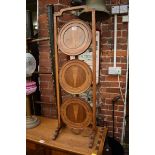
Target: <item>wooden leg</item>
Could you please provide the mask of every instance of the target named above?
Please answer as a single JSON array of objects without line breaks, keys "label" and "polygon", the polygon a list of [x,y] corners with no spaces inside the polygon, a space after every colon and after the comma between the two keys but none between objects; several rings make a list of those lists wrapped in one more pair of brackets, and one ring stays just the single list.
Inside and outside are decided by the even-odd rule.
[{"label": "wooden leg", "polygon": [[97,152],[99,149],[100,144],[103,138],[104,127],[103,129],[103,127],[100,129],[99,136],[95,149]]},{"label": "wooden leg", "polygon": [[52,140],[55,140],[57,137],[60,131],[61,127],[57,127],[52,137]]},{"label": "wooden leg", "polygon": [[92,132],[90,136],[89,147],[90,148],[92,148],[94,143],[96,132],[95,130],[92,130]]}]

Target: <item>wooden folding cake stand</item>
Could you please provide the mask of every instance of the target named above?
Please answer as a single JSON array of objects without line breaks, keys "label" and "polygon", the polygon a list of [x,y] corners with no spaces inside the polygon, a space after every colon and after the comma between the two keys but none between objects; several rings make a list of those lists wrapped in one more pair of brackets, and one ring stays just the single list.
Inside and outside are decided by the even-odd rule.
[{"label": "wooden folding cake stand", "polygon": [[[58,115],[58,125],[53,135],[53,140],[55,140],[60,133],[60,131],[64,125],[64,124],[71,129],[74,133],[78,134],[85,130],[90,129],[91,131],[88,137],[88,147],[92,149],[97,131],[96,124],[96,26],[95,9],[90,8],[86,6],[78,6],[62,9],[58,12],[54,14],[54,36],[55,44],[54,42],[55,58],[56,82],[56,88]],[[92,17],[91,23],[91,27],[85,22],[79,19],[75,19],[68,22],[61,27],[58,27],[59,18],[68,11],[72,11],[77,12],[75,11],[89,12]],[[90,46],[91,44],[93,61],[92,64],[93,64],[92,71],[88,65],[88,64],[78,59],[78,55],[85,52]],[[84,92],[90,87],[92,87],[92,96],[93,98],[92,103],[92,107],[83,99],[79,97],[79,94]],[[59,55],[60,51],[69,56],[74,56],[76,59],[66,61],[62,66],[60,70],[59,59]],[[72,96],[64,99],[63,99],[60,93],[62,89]]]}]

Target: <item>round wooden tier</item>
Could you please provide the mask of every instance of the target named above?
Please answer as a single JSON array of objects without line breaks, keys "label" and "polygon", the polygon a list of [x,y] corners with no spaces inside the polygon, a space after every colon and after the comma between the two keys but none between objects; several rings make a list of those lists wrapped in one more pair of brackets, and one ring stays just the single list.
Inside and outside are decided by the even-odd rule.
[{"label": "round wooden tier", "polygon": [[91,30],[89,26],[84,22],[78,19],[74,20],[73,20],[64,25],[61,29],[58,36],[58,41],[59,49],[64,53],[68,55],[78,55],[84,52],[89,46],[90,45],[92,36],[91,35]]},{"label": "round wooden tier", "polygon": [[62,88],[67,92],[73,94],[78,94],[82,93],[87,90],[90,86],[92,82],[92,72],[89,66],[84,62],[80,60],[71,60],[69,61],[63,65],[60,71],[59,76],[59,81]]},{"label": "round wooden tier", "polygon": [[69,98],[65,100],[61,106],[61,117],[65,124],[70,127],[73,128],[77,129],[81,129],[88,126],[91,123],[92,119],[92,110],[89,104],[83,100],[79,98]]}]

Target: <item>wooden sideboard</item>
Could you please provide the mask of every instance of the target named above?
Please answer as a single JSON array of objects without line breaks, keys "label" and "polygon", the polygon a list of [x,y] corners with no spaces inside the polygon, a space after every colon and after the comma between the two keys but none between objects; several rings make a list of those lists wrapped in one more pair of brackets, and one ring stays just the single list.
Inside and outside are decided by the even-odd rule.
[{"label": "wooden sideboard", "polygon": [[37,117],[40,119],[41,123],[36,127],[31,129],[27,129],[26,132],[26,149],[27,155],[102,155],[103,148],[104,146],[105,138],[107,134],[107,128],[99,127],[97,127],[97,132],[96,134],[93,148],[91,150],[88,146],[89,142],[89,137],[86,136],[82,134],[78,135],[72,133],[70,129],[66,127],[61,129],[60,133],[57,139],[56,140],[52,140],[52,135],[58,123],[57,120],[43,117]]}]

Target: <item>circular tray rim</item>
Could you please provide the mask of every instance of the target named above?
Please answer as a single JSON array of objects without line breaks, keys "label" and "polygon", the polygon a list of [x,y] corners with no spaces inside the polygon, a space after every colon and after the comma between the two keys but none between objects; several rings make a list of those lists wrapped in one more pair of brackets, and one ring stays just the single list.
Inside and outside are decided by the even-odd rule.
[{"label": "circular tray rim", "polygon": [[[61,117],[63,121],[68,127],[72,128],[81,129],[87,127],[92,121],[92,116],[93,114],[91,106],[83,99],[75,97],[71,97],[73,98],[69,98],[65,99],[61,106],[60,111]],[[87,113],[85,120],[81,123],[75,123],[71,121],[67,118],[66,111],[66,107],[67,109],[68,105],[72,104],[74,102],[76,102],[74,101],[79,102],[79,104],[83,106],[86,111],[86,115]]]},{"label": "circular tray rim", "polygon": [[[84,92],[89,89],[92,83],[92,71],[88,64],[81,60],[74,60],[76,59],[68,61],[61,67],[61,69],[59,73],[59,82],[62,88],[67,92],[73,94],[80,94]],[[86,72],[86,81],[83,83],[85,84],[80,87],[74,88],[70,86],[67,84],[66,83],[64,78],[61,78],[64,76],[65,72],[70,65],[68,64],[74,64],[81,65],[82,67]],[[83,87],[85,88],[82,88]]]},{"label": "circular tray rim", "polygon": [[[63,25],[59,32],[58,37],[58,46],[61,51],[62,52],[68,55],[72,55],[73,56],[81,54],[85,51],[87,50],[90,45],[92,40],[92,36],[90,26],[86,23],[83,21],[79,19],[74,19]],[[85,33],[87,39],[84,40],[86,40],[85,43],[86,44],[84,44],[78,48],[74,49],[72,49],[66,48],[63,42],[62,35],[63,37],[64,32],[68,29],[73,25],[75,25],[76,24],[80,26],[86,31],[83,31],[88,33]]]}]

